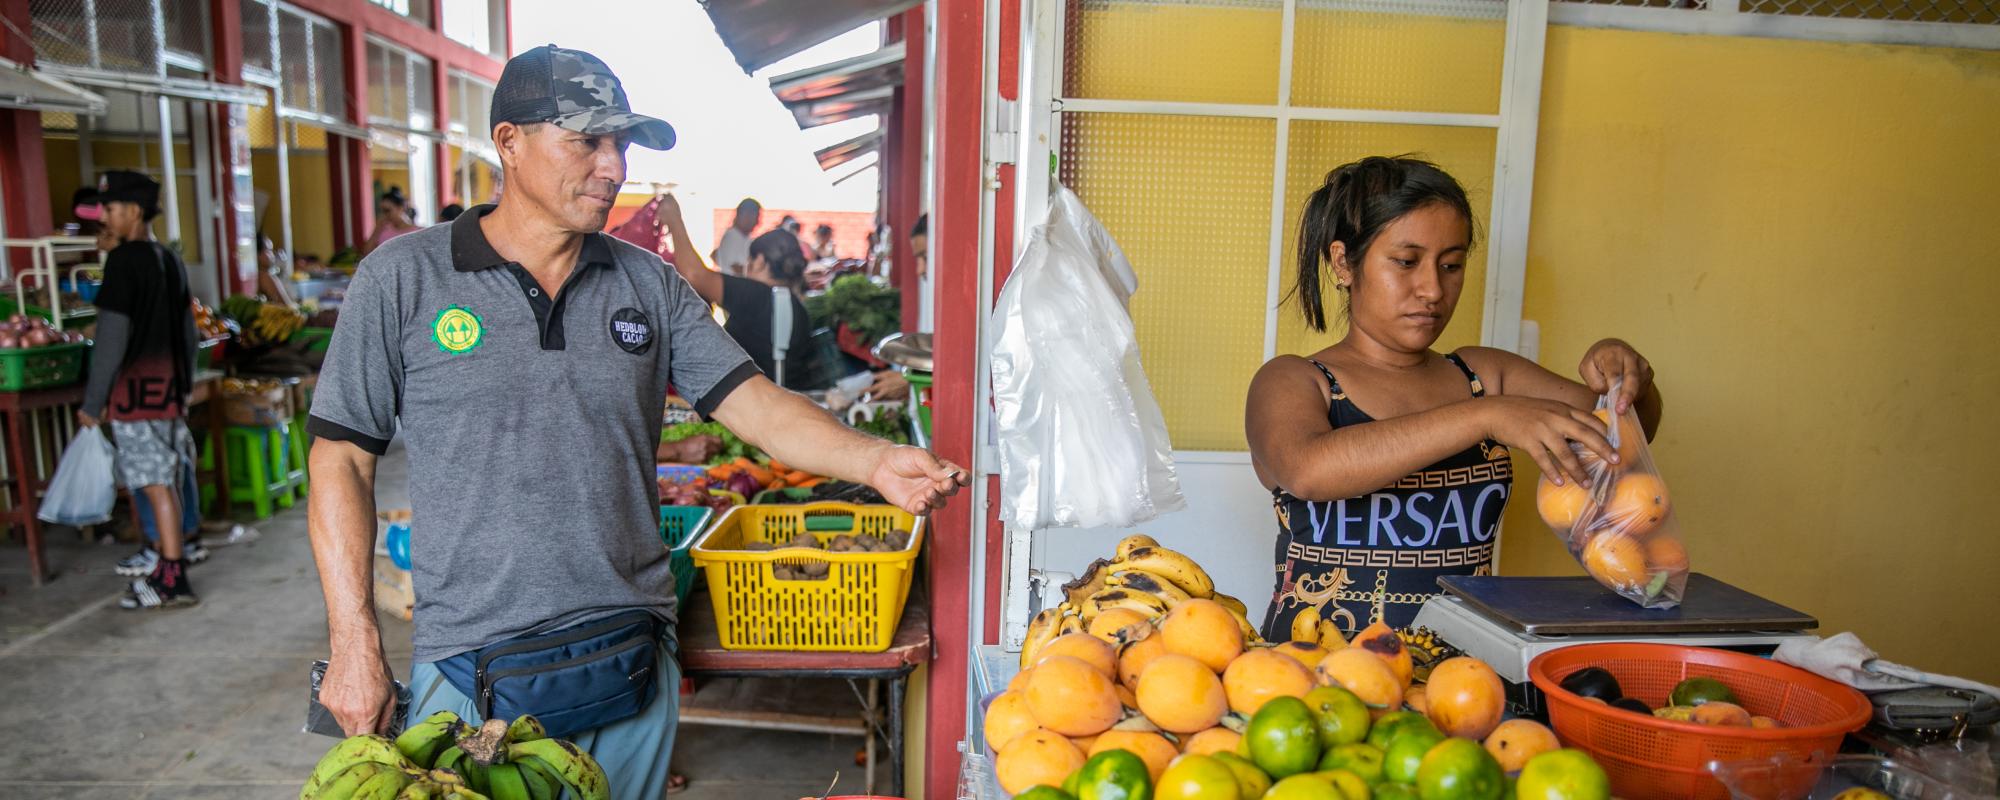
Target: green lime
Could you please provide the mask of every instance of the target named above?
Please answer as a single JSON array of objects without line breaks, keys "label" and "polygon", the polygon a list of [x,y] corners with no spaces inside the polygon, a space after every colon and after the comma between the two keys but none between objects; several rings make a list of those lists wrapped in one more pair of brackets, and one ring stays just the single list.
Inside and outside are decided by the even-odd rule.
[{"label": "green lime", "polygon": [[1364,741],[1369,732],[1371,717],[1366,705],[1360,698],[1343,687],[1316,687],[1302,698],[1315,715],[1322,748],[1331,748],[1340,745]]},{"label": "green lime", "polygon": [[1384,768],[1385,754],[1382,749],[1363,742],[1356,742],[1337,746],[1326,752],[1322,758],[1318,768],[1322,771],[1340,769],[1349,771],[1360,777],[1370,785],[1381,783],[1384,779]]},{"label": "green lime", "polygon": [[1073,797],[1077,794],[1079,781],[1082,771],[1080,767],[1079,769],[1074,771],[1066,778],[1062,787],[1063,792]]},{"label": "green lime", "polygon": [[1277,782],[1261,800],[1346,800],[1338,788],[1329,779],[1317,774],[1305,773],[1290,776]]},{"label": "green lime", "polygon": [[1343,769],[1325,770],[1314,773],[1331,781],[1346,800],[1370,800],[1371,793],[1369,785],[1362,777],[1351,771]]},{"label": "green lime", "polygon": [[1435,745],[1422,759],[1418,768],[1416,785],[1421,800],[1498,800],[1505,791],[1505,777],[1497,761],[1479,743],[1469,739],[1451,738]]},{"label": "green lime", "polygon": [[1075,797],[1079,800],[1149,800],[1152,794],[1147,765],[1137,756],[1127,750],[1117,749],[1103,751],[1091,757],[1078,771]]},{"label": "green lime", "polygon": [[1708,677],[1693,677],[1685,680],[1676,685],[1670,695],[1670,704],[1676,706],[1696,706],[1713,701],[1721,701],[1740,705],[1736,697],[1728,687],[1716,679]]},{"label": "green lime", "polygon": [[1612,796],[1607,774],[1587,753],[1576,749],[1558,749],[1535,756],[1524,765],[1515,788],[1519,800],[1607,800]]},{"label": "green lime", "polygon": [[1317,723],[1307,705],[1299,698],[1281,696],[1266,702],[1251,719],[1244,737],[1249,743],[1252,761],[1267,774],[1279,779],[1313,770],[1320,759],[1319,733]]},{"label": "green lime", "polygon": [[1259,800],[1271,789],[1272,782],[1269,777],[1246,758],[1232,753],[1217,753],[1212,756],[1230,768],[1236,779],[1240,796],[1246,800]]},{"label": "green lime", "polygon": [[1420,800],[1418,793],[1413,786],[1406,784],[1383,783],[1372,788],[1373,794],[1372,800]]},{"label": "green lime", "polygon": [[1178,757],[1162,774],[1154,789],[1155,800],[1242,800],[1236,777],[1230,766],[1212,757],[1198,754]]},{"label": "green lime", "polygon": [[1435,731],[1420,728],[1399,734],[1385,751],[1384,770],[1385,779],[1397,783],[1414,784],[1421,761],[1430,749],[1445,739],[1444,735]]},{"label": "green lime", "polygon": [[1014,796],[1014,800],[1076,800],[1071,795],[1057,788],[1046,785],[1036,785],[1025,791]]},{"label": "green lime", "polygon": [[1436,732],[1436,727],[1426,716],[1409,711],[1396,711],[1385,715],[1376,721],[1366,737],[1366,742],[1386,751],[1395,738],[1408,728],[1413,727]]}]

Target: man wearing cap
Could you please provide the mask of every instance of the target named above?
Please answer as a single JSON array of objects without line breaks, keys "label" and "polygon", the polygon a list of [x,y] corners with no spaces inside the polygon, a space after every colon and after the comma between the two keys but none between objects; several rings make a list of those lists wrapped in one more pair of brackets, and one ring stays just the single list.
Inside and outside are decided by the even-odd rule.
[{"label": "man wearing cap", "polygon": [[191,391],[195,336],[188,277],[180,258],[154,241],[148,224],[158,215],[159,184],[142,174],[119,171],[102,176],[95,199],[101,209],[101,242],[118,244],[106,254],[103,282],[95,300],[99,316],[84,400],[77,413],[79,423],[89,428],[103,422],[116,450],[115,462],[120,481],[138,498],[144,497],[157,524],[157,553],[121,600],[121,608],[150,609],[189,605],[199,602],[185,575],[187,560],[178,486],[193,459],[194,445],[184,418]]},{"label": "man wearing cap", "polygon": [[631,112],[619,81],[594,55],[550,46],[532,49],[510,60],[495,91],[490,120],[508,191],[500,204],[471,207],[455,221],[388,241],[359,265],[321,374],[309,427],[319,438],[312,452],[311,536],[328,607],[332,659],[319,697],[350,734],[388,729],[396,702],[371,606],[375,463],[399,429],[409,452],[415,633],[409,720],[447,708],[470,720],[535,712],[555,734],[591,752],[608,773],[614,797],[655,799],[664,792],[678,706],[673,627],[677,612],[666,550],[659,536],[653,459],[669,384],[707,416],[801,470],[870,484],[902,508],[921,515],[941,506],[965,479],[923,450],[892,445],[846,428],[808,400],[774,386],[717,324],[690,287],[655,255],[600,233],[625,177],[625,146],[669,149],[675,137],[667,123]]}]

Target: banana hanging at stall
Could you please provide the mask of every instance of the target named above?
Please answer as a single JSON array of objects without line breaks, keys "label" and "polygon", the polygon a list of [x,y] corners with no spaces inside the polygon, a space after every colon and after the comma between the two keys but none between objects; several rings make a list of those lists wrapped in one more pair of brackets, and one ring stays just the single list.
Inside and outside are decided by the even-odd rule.
[{"label": "banana hanging at stall", "polygon": [[1153,622],[1191,599],[1212,599],[1229,610],[1249,642],[1263,641],[1247,617],[1247,606],[1239,599],[1216,592],[1211,576],[1192,559],[1141,533],[1121,539],[1114,551],[1115,559],[1098,559],[1089,564],[1080,576],[1061,587],[1063,599],[1057,606],[1044,608],[1031,620],[1023,648],[1021,663],[1024,668],[1033,665],[1037,651],[1061,635],[1085,629],[1097,616],[1116,609],[1125,609]]}]

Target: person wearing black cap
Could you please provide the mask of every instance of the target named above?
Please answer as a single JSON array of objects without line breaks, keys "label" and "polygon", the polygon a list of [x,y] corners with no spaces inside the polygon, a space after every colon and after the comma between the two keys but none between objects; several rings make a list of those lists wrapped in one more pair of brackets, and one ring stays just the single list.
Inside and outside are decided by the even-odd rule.
[{"label": "person wearing black cap", "polygon": [[399,432],[408,442],[415,596],[410,720],[448,709],[471,721],[533,713],[556,735],[590,752],[604,769],[616,798],[657,800],[665,790],[678,710],[674,587],[660,533],[653,463],[669,384],[708,416],[785,462],[817,474],[869,484],[910,513],[927,514],[964,484],[963,472],[920,449],[896,446],[845,427],[809,400],[775,386],[711,318],[707,306],[657,255],[601,233],[626,175],[625,146],[669,149],[675,132],[663,121],[633,113],[617,77],[595,56],[550,45],[529,50],[508,61],[494,92],[489,119],[507,190],[500,204],[473,206],[455,221],[389,240],[358,266],[321,372],[308,427],[312,431],[310,533],[328,610],[331,658],[319,698],[349,734],[385,731],[394,721],[395,697],[372,608],[375,461]]},{"label": "person wearing black cap", "polygon": [[[104,174],[96,195],[105,232],[120,242],[105,258],[104,279],[96,298],[98,321],[84,400],[77,413],[79,423],[89,428],[103,422],[116,449],[116,466],[121,482],[149,504],[154,521],[182,520],[178,484],[194,456],[194,442],[184,419],[192,385],[195,334],[188,280],[184,265],[174,253],[153,240],[149,224],[158,213],[159,184],[141,174],[121,171]],[[157,557],[149,573],[134,580],[120,604],[125,609],[153,609],[196,604],[198,599],[187,579],[184,531],[176,524],[158,524]]]}]

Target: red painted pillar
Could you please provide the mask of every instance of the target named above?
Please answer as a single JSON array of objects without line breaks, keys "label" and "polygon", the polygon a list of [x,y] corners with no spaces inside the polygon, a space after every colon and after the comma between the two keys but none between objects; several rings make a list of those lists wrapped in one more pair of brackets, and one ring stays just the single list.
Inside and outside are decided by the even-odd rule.
[{"label": "red painted pillar", "polygon": [[905,42],[904,84],[895,91],[889,135],[894,148],[885,161],[888,184],[888,218],[891,229],[892,283],[902,289],[901,321],[904,331],[916,331],[920,314],[920,283],[915,268],[915,256],[908,239],[916,222],[926,211],[922,204],[923,184],[926,178],[923,169],[923,156],[927,143],[924,138],[926,39],[924,33],[924,8],[919,6],[889,20],[890,38]]},{"label": "red painted pillar", "polygon": [[[369,141],[336,135],[329,141],[338,140],[341,158],[331,179],[346,181],[346,213],[351,225],[336,226],[336,245],[358,247],[373,228],[375,200],[372,185],[371,145]],[[366,126],[369,104],[367,72],[367,48],[364,32],[355,22],[341,25],[346,53],[346,79],[349,103],[345,118],[353,124]],[[328,203],[339,202],[338,192]]]},{"label": "red painted pillar", "polygon": [[[210,130],[215,133],[209,137],[210,161],[215,167],[206,178],[211,181],[212,193],[222,211],[215,223],[219,251],[215,256],[215,268],[222,296],[240,293],[256,294],[255,259],[257,231],[244,228],[256,225],[256,220],[238,220],[237,202],[255,203],[249,198],[238,198],[234,174],[237,169],[249,170],[247,133],[239,123],[240,116],[229,103],[199,104],[209,116]],[[241,3],[236,0],[212,0],[208,3],[211,26],[211,77],[216,82],[231,85],[242,85],[243,49]],[[249,242],[248,253],[239,239]],[[241,148],[237,147],[239,137],[245,137]]]},{"label": "red painted pillar", "polygon": [[[982,187],[984,1],[980,0],[933,0],[937,15],[937,91],[934,200],[929,245],[937,319],[947,323],[936,326],[934,403],[935,451],[959,465],[972,462],[974,416],[984,412],[975,405],[975,378],[985,367],[976,363],[977,341],[972,319],[979,315],[977,275]],[[930,679],[926,731],[926,797],[954,797],[959,762],[958,743],[965,739],[965,717],[971,649],[983,632],[969,630],[971,527],[989,514],[960,501],[931,518],[937,532],[931,560],[932,617],[937,646]]]},{"label": "red painted pillar", "polygon": [[[43,150],[40,114],[36,111],[0,109],[0,187],[4,187],[6,201],[0,204],[0,213],[4,213],[7,236],[19,238],[47,235],[53,231]],[[23,65],[32,65],[34,58],[30,44],[0,25],[0,56]],[[31,31],[30,0],[0,0],[0,17],[20,31]],[[25,266],[26,256],[19,254]]]}]

